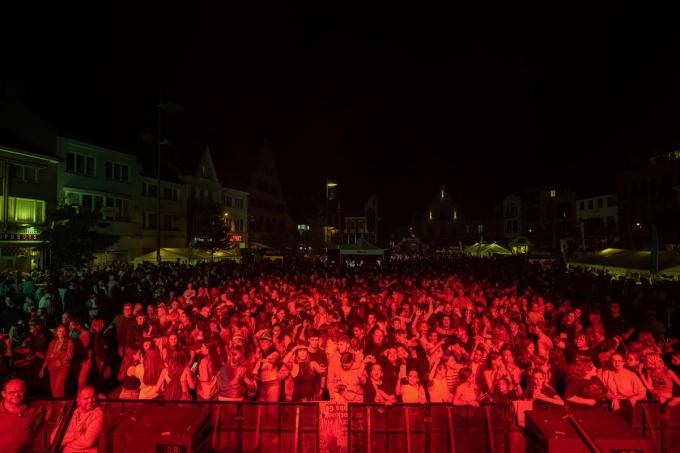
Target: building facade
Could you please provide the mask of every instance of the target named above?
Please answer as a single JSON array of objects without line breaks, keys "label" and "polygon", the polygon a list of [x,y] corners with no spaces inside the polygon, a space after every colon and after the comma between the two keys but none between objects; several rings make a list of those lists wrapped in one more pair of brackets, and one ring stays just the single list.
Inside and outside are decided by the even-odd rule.
[{"label": "building facade", "polygon": [[181,175],[180,179],[187,187],[188,195],[187,204],[187,245],[189,246],[201,237],[209,235],[211,217],[224,214],[224,200],[223,187],[217,175],[209,148],[206,147],[192,173]]},{"label": "building facade", "polygon": [[680,246],[680,201],[674,188],[680,185],[680,150],[666,155],[651,158],[648,165],[623,171],[617,174],[617,187],[619,230],[624,247],[629,248],[648,248],[650,244],[652,225],[656,226],[660,243],[664,246]]},{"label": "building facade", "polygon": [[526,221],[527,235],[532,244],[541,247],[559,247],[562,241],[573,241],[577,239],[576,196],[574,192],[570,190],[552,187],[540,187],[526,190],[523,195],[526,212]]},{"label": "building facade", "polygon": [[521,197],[514,194],[510,194],[504,198],[501,210],[503,239],[511,241],[526,236],[526,215],[524,203]]},{"label": "building facade", "polygon": [[420,219],[420,237],[426,242],[435,247],[443,247],[458,246],[479,240],[483,237],[485,230],[485,222],[474,219],[466,219],[457,203],[443,184],[427,207],[425,212]]},{"label": "building facade", "polygon": [[100,263],[119,261],[127,262],[141,252],[137,235],[139,226],[134,216],[134,201],[138,196],[138,178],[140,167],[135,156],[107,148],[64,137],[57,137],[56,153],[60,160],[58,175],[57,192],[59,200],[67,204],[77,205],[84,209],[101,212],[103,222],[107,224],[106,233],[118,236],[119,240],[107,251],[97,255]]},{"label": "building facade", "polygon": [[293,246],[296,242],[296,231],[292,221],[288,214],[286,201],[282,189],[275,162],[270,142],[266,140],[256,159],[247,188],[249,196],[249,204],[248,209],[249,223],[248,230],[251,243],[255,242],[278,248],[288,246]]},{"label": "building facade", "polygon": [[223,187],[223,205],[226,228],[230,235],[230,240],[237,248],[249,248],[248,229],[248,192],[226,187]]},{"label": "building facade", "polygon": [[60,161],[55,157],[8,147],[0,146],[0,220],[2,227],[0,234],[0,270],[15,270],[28,271],[41,267],[45,263],[44,256],[36,248],[41,244],[40,235],[47,225],[49,214],[55,210],[57,203],[57,169]]},{"label": "building facade", "polygon": [[187,246],[187,196],[188,190],[187,185],[176,181],[161,180],[160,193],[160,218],[159,216],[158,201],[159,195],[157,178],[141,175],[137,178],[136,193],[134,200],[133,216],[138,226],[136,238],[137,242],[135,248],[137,253],[133,257],[149,253],[157,249],[158,228],[160,223],[161,248],[183,248]]},{"label": "building facade", "polygon": [[617,197],[615,193],[611,193],[592,197],[580,198],[576,200],[576,207],[578,227],[582,230],[581,235],[582,246],[588,249],[595,249],[615,245],[618,241],[617,233],[618,213],[618,208]]}]

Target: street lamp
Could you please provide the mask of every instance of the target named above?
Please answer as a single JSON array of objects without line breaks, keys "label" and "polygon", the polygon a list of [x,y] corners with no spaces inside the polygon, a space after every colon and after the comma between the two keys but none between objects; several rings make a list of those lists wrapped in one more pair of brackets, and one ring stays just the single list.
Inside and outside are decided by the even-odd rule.
[{"label": "street lamp", "polygon": [[[325,223],[324,230],[325,236],[329,235],[328,234],[330,220],[329,219],[329,190],[338,186],[338,184],[334,182],[328,180],[327,177],[325,186],[326,196],[325,205],[326,209],[325,218]],[[325,237],[325,241],[328,242],[328,237]]]},{"label": "street lamp", "polygon": [[157,266],[161,264],[161,149],[163,145],[167,145],[170,143],[166,140],[163,140],[162,135],[162,113],[177,113],[182,111],[182,107],[179,105],[172,102],[167,102],[163,103],[162,98],[162,91],[159,96],[158,114],[157,161],[157,218],[156,257]]}]

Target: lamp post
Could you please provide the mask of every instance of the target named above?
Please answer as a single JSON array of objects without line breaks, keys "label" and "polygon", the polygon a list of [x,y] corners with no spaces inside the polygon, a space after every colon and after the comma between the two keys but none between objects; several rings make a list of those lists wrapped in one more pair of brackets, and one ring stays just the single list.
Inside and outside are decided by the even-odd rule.
[{"label": "lamp post", "polygon": [[161,147],[168,144],[168,141],[162,139],[162,112],[172,113],[176,113],[182,110],[181,106],[172,102],[163,103],[162,98],[162,90],[159,95],[157,138],[157,204],[156,249],[156,259],[157,265],[161,265]]},{"label": "lamp post", "polygon": [[[327,235],[330,221],[329,216],[329,189],[337,187],[337,183],[329,181],[326,177],[325,192],[326,197],[325,202],[325,219],[324,232],[325,236]],[[327,236],[325,238],[325,242],[329,242]]]}]

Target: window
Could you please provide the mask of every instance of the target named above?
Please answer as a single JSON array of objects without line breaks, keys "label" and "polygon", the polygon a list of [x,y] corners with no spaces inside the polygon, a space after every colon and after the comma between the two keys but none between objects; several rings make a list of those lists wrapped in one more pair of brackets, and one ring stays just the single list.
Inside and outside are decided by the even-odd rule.
[{"label": "window", "polygon": [[[45,221],[45,201],[41,200],[12,197],[9,197],[8,202],[8,222],[43,224]],[[4,220],[3,215],[3,210],[0,208],[0,220]],[[3,196],[0,196],[0,203],[4,202]]]},{"label": "window", "polygon": [[107,160],[105,167],[106,179],[121,182],[129,182],[129,167],[126,165],[113,162]]},{"label": "window", "polygon": [[585,209],[585,202],[583,201],[581,201],[579,205],[579,210],[581,210],[581,211]]},{"label": "window", "polygon": [[433,219],[433,213],[430,209],[429,214],[429,216],[428,217],[431,222]]},{"label": "window", "polygon": [[610,196],[607,200],[607,206],[610,207],[616,206],[616,202],[615,198]]},{"label": "window", "polygon": [[513,220],[513,232],[516,233],[518,232],[518,222],[517,220]]},{"label": "window", "polygon": [[[179,190],[179,189],[171,187],[163,187],[163,199],[167,200],[178,201],[180,197]],[[154,192],[155,194],[155,190],[154,188]]]},{"label": "window", "polygon": [[458,218],[457,214],[457,210],[455,208],[453,211],[453,219],[455,222]]},{"label": "window", "polygon": [[83,194],[81,200],[81,207],[84,207],[83,208],[91,211],[92,210],[93,202],[93,196],[88,194]]},{"label": "window", "polygon": [[38,183],[38,174],[39,170],[34,167],[23,165],[10,164],[10,173],[11,177],[15,180],[33,183]]},{"label": "window", "polygon": [[128,215],[128,211],[129,205],[128,201],[123,199],[112,197],[106,197],[105,204],[105,208],[103,208],[103,216],[105,220],[114,221],[126,221],[129,219]]},{"label": "window", "polygon": [[594,206],[593,200],[589,200],[588,203],[588,209],[591,210],[595,207]]},{"label": "window", "polygon": [[68,152],[66,157],[66,171],[71,173],[88,176],[95,176],[95,161],[93,157],[86,156],[79,154]]},{"label": "window", "polygon": [[556,189],[551,189],[550,192],[550,198],[555,198],[556,196]]},{"label": "window", "polygon": [[236,232],[242,232],[244,231],[243,226],[244,224],[242,219],[236,219],[235,222]]},{"label": "window", "polygon": [[235,208],[239,209],[243,209],[244,207],[244,200],[240,198],[234,198]]},{"label": "window", "polygon": [[144,196],[156,198],[158,195],[158,186],[154,184],[147,183],[143,183],[143,194]]},{"label": "window", "polygon": [[158,214],[156,213],[149,212],[145,212],[143,216],[143,228],[146,229],[157,229],[158,225]]},{"label": "window", "polygon": [[603,199],[601,198],[600,197],[597,201],[597,205],[598,209],[603,208]]},{"label": "window", "polygon": [[163,229],[166,230],[172,230],[173,228],[173,218],[172,214],[164,214],[163,217]]},{"label": "window", "polygon": [[232,197],[225,194],[224,197],[224,205],[227,207],[231,207],[232,205]]}]

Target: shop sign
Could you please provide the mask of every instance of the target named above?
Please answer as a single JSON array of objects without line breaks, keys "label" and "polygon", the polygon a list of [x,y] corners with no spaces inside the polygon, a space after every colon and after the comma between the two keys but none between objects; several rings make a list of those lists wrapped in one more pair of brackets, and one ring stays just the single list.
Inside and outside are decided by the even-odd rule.
[{"label": "shop sign", "polygon": [[30,241],[40,240],[40,234],[12,233],[0,233],[0,240],[8,240],[25,241],[32,240]]}]

